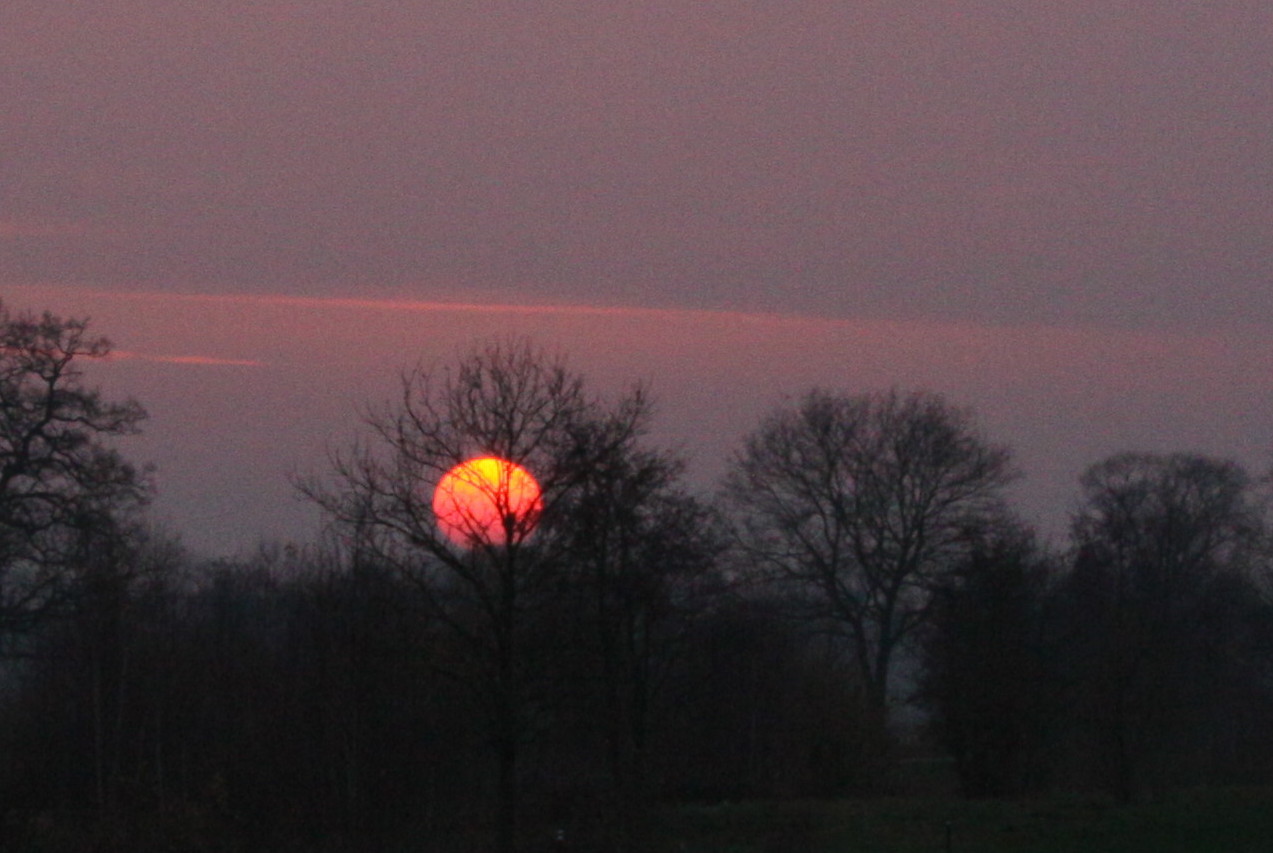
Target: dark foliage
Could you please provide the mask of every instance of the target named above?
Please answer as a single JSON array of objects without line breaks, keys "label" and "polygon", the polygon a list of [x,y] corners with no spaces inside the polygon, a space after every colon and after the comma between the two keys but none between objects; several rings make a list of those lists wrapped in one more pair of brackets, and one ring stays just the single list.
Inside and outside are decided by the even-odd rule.
[{"label": "dark foliage", "polygon": [[[0,678],[0,848],[42,850],[640,850],[664,804],[873,793],[897,783],[899,737],[918,767],[952,762],[965,794],[994,797],[1075,788],[1139,800],[1179,786],[1273,782],[1273,612],[1263,486],[1234,463],[1189,454],[1113,456],[1085,473],[1068,553],[1052,556],[1002,506],[1008,454],[976,436],[969,415],[930,395],[811,396],[765,422],[744,450],[727,489],[742,535],[732,539],[726,513],[686,490],[679,458],[644,444],[650,404],[640,388],[610,405],[585,394],[580,378],[521,343],[481,349],[452,372],[407,374],[400,404],[370,415],[371,442],[335,459],[336,486],[304,485],[336,519],[329,542],[266,548],[247,558],[205,564],[138,520],[147,482],[104,442],[136,430],[143,413],[135,403],[110,404],[81,383],[78,363],[107,353],[79,321],[1,315],[5,337],[0,354],[0,631],[11,653]],[[537,528],[508,520],[503,541],[455,545],[432,523],[428,489],[450,465],[477,453],[500,453],[534,468],[545,488]],[[900,663],[913,674],[925,723],[918,738],[890,724],[889,673]],[[764,844],[810,845],[815,828],[800,821],[764,833]]]},{"label": "dark foliage", "polygon": [[1231,715],[1250,712],[1232,703],[1237,692],[1266,685],[1267,670],[1259,662],[1263,631],[1254,627],[1267,617],[1267,604],[1258,584],[1267,556],[1262,512],[1249,477],[1233,462],[1183,454],[1164,456],[1126,453],[1091,467],[1082,479],[1085,502],[1074,519],[1074,566],[1061,589],[1069,627],[1068,648],[1057,650],[1079,709],[1076,732],[1094,757],[1092,771],[1100,783],[1123,800],[1150,795],[1160,787],[1223,774],[1216,750]]},{"label": "dark foliage", "polygon": [[1008,524],[989,531],[935,592],[931,621],[923,639],[923,675],[918,700],[932,715],[931,725],[955,762],[964,793],[974,796],[1006,796],[1039,790],[1046,781],[1040,769],[1049,765],[1045,751],[1058,704],[1064,699],[1047,655],[1057,626],[1050,609],[1050,566],[1027,532],[1017,525]]}]

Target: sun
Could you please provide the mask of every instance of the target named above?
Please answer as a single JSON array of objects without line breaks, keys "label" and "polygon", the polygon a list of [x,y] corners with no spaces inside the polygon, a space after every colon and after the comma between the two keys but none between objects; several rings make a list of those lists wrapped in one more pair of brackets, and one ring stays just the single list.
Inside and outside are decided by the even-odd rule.
[{"label": "sun", "polygon": [[432,507],[438,528],[452,543],[467,548],[482,544],[504,545],[524,539],[536,525],[542,506],[541,488],[534,477],[522,466],[494,455],[468,460],[453,467],[440,479],[434,491]]}]

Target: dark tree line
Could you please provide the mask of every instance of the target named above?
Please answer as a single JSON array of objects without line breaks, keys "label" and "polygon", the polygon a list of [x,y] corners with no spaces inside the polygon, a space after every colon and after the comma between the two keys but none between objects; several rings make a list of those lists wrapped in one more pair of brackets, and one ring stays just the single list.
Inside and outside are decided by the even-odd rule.
[{"label": "dark tree line", "polygon": [[1121,454],[1090,467],[1081,479],[1082,501],[1073,519],[1068,552],[1043,554],[1025,531],[1014,531],[982,543],[937,592],[924,648],[924,700],[957,764],[966,792],[999,795],[1056,787],[1102,790],[1124,801],[1150,796],[1175,786],[1268,782],[1273,768],[1273,746],[1266,738],[1273,702],[1273,616],[1268,587],[1269,559],[1263,488],[1233,462],[1189,454]]},{"label": "dark tree line", "polygon": [[[683,460],[646,442],[651,403],[640,386],[613,402],[591,394],[578,374],[522,341],[481,347],[450,369],[406,373],[398,402],[367,412],[367,440],[333,457],[330,471],[297,484],[332,520],[324,540],[209,564],[143,521],[149,482],[107,444],[135,430],[145,415],[135,402],[111,403],[82,382],[81,367],[110,350],[79,321],[2,313],[0,333],[0,640],[6,653],[0,691],[0,846],[39,849],[537,849],[557,832],[635,850],[651,805],[684,800],[906,793],[906,756],[947,757],[964,794],[997,797],[1053,790],[1098,790],[1128,800],[1180,785],[1273,782],[1273,671],[1265,485],[1229,461],[1193,455],[1120,454],[1083,474],[1068,544],[1046,547],[1012,514],[1003,489],[1015,475],[1008,451],[980,435],[972,415],[927,392],[839,395],[817,390],[772,414],[743,444],[717,499],[694,494],[683,481]],[[503,514],[500,535],[455,542],[432,518],[431,489],[454,464],[491,454],[534,470],[543,492],[533,519]]]}]

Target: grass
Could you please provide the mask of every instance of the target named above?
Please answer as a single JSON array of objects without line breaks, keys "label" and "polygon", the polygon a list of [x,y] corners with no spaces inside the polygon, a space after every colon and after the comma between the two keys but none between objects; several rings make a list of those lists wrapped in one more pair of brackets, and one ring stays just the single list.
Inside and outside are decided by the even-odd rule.
[{"label": "grass", "polygon": [[1273,789],[1219,789],[1176,793],[1149,804],[1122,806],[1091,799],[1058,797],[1021,801],[891,800],[727,804],[676,808],[663,813],[647,846],[649,853],[940,853],[1078,853],[1251,853],[1268,851],[1273,843]]},{"label": "grass", "polygon": [[[607,821],[568,823],[568,844],[560,847],[550,840],[557,824],[536,826],[528,819],[523,849],[529,853],[548,851],[588,853],[621,849],[635,853],[946,853],[1154,853],[1266,853],[1273,848],[1273,788],[1178,791],[1151,803],[1121,806],[1100,799],[1056,796],[1029,800],[973,801],[953,798],[750,802],[668,807],[648,817],[639,843],[616,847],[610,839],[614,826]],[[262,848],[200,832],[197,826],[177,827],[167,834],[140,833],[127,844],[111,844],[112,834],[50,815],[33,824],[23,838],[0,837],[0,848],[49,853],[89,850],[197,850],[233,853]],[[463,830],[404,832],[391,843],[373,846],[352,842],[322,846],[325,851],[373,849],[393,853],[476,853],[493,848],[489,832],[475,827]],[[276,850],[315,849],[298,844],[271,846]]]}]

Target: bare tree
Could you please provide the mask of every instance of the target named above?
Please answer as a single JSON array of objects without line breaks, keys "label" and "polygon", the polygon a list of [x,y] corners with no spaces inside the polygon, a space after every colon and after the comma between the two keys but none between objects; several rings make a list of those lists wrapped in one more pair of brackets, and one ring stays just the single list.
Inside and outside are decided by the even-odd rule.
[{"label": "bare tree", "polygon": [[1231,461],[1184,453],[1166,455],[1122,453],[1090,467],[1082,476],[1083,505],[1072,521],[1073,539],[1084,560],[1102,564],[1119,577],[1126,595],[1150,598],[1159,607],[1170,607],[1177,599],[1186,598],[1219,572],[1251,572],[1261,555],[1264,522],[1251,479],[1241,467]]},{"label": "bare tree", "polygon": [[135,401],[111,402],[83,383],[82,364],[108,356],[111,344],[104,338],[89,336],[85,320],[12,313],[0,303],[0,627],[7,632],[28,628],[68,592],[75,541],[84,530],[111,526],[119,515],[143,503],[149,493],[145,476],[104,443],[106,438],[135,434],[146,413]]},{"label": "bare tree", "polygon": [[[403,376],[401,400],[366,417],[373,439],[334,459],[335,487],[311,480],[300,489],[361,539],[359,544],[394,562],[425,596],[434,617],[450,629],[467,656],[458,675],[474,690],[487,717],[496,759],[499,850],[510,851],[515,843],[519,755],[534,697],[536,657],[527,641],[543,606],[561,590],[559,581],[575,542],[571,513],[581,489],[614,454],[624,452],[645,428],[649,404],[639,387],[610,407],[585,392],[582,379],[526,342],[500,342],[477,349],[456,367],[431,374],[420,369]],[[511,512],[504,516],[504,529],[457,544],[434,516],[430,498],[437,483],[458,463],[490,455],[522,467],[536,478],[542,490],[533,525]],[[509,495],[494,495],[500,506],[511,505]]]},{"label": "bare tree", "polygon": [[1131,799],[1197,760],[1193,741],[1214,722],[1206,717],[1222,712],[1214,703],[1228,688],[1223,682],[1236,663],[1243,600],[1259,599],[1254,573],[1263,567],[1266,542],[1263,514],[1251,479],[1237,463],[1191,454],[1162,455],[1129,453],[1114,456],[1089,468],[1081,478],[1083,502],[1072,523],[1074,566],[1065,588],[1074,612],[1075,637],[1072,644],[1086,717],[1106,783],[1120,798]]},{"label": "bare tree", "polygon": [[648,794],[647,781],[650,741],[660,701],[694,620],[718,586],[715,570],[718,555],[727,546],[719,514],[680,487],[683,464],[670,454],[628,447],[604,460],[576,493],[572,520],[571,583],[580,601],[575,612],[584,625],[580,645],[590,653],[585,680],[599,687],[602,729],[617,818],[642,805]]},{"label": "bare tree", "polygon": [[757,572],[794,590],[808,615],[846,636],[864,686],[868,710],[882,727],[886,716],[890,673],[896,652],[926,618],[933,583],[968,549],[971,533],[1001,511],[1001,491],[1012,477],[1007,450],[984,441],[974,430],[970,415],[933,394],[891,392],[851,396],[812,391],[795,406],[772,414],[747,440],[726,480],[726,492],[739,516],[742,543]]}]

